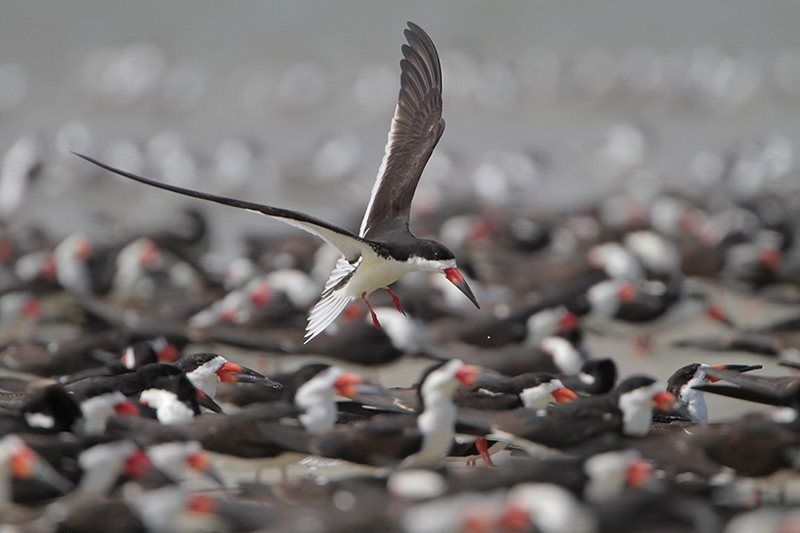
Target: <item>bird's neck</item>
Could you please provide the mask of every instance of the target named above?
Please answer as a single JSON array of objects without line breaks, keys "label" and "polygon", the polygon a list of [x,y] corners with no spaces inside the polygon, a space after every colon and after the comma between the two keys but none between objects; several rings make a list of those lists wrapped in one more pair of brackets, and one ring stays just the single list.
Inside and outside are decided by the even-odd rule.
[{"label": "bird's neck", "polygon": [[422,443],[419,452],[408,458],[405,466],[419,466],[434,465],[443,459],[451,449],[454,433],[457,410],[450,395],[437,391],[425,397],[425,411],[417,418],[417,426],[422,438]]},{"label": "bird's neck", "polygon": [[628,436],[645,436],[649,431],[652,420],[652,411],[651,400],[649,397],[640,395],[635,393],[622,394],[619,400],[619,407],[623,415],[623,433]]},{"label": "bird's neck", "polygon": [[327,432],[334,428],[337,418],[337,410],[332,393],[325,391],[321,391],[301,398],[297,397],[294,403],[304,411],[298,418],[307,432],[319,435]]}]

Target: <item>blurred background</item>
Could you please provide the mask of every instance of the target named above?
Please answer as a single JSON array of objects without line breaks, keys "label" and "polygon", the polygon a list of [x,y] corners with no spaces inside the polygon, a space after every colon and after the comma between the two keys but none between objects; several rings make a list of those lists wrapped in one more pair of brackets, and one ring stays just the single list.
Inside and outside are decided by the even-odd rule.
[{"label": "blurred background", "polygon": [[[574,206],[601,193],[662,182],[685,187],[714,187],[744,152],[746,161],[726,185],[743,195],[766,181],[797,180],[793,156],[800,134],[796,111],[800,102],[800,6],[795,2],[635,2],[512,2],[454,1],[385,3],[305,1],[281,2],[243,1],[224,6],[212,1],[118,2],[83,0],[68,3],[6,2],[0,22],[0,149],[3,159],[0,214],[15,223],[46,222],[57,234],[109,232],[117,225],[158,223],[181,200],[92,170],[66,153],[75,149],[113,164],[187,186],[309,211],[356,228],[379,165],[398,88],[400,49],[406,19],[422,24],[438,45],[443,65],[446,132],[427,169],[414,209],[432,209],[442,201],[475,194],[482,204],[504,206],[518,202],[543,210]],[[225,225],[213,225],[214,237],[225,249],[226,233],[244,225],[270,233],[287,229],[250,215],[224,210]],[[21,202],[15,202],[20,176],[46,159]],[[215,217],[222,209],[201,206]]]},{"label": "blurred background", "polygon": [[[279,2],[243,1],[230,4],[193,0],[108,3],[98,0],[81,0],[69,3],[7,2],[0,18],[0,219],[12,234],[20,228],[44,226],[53,243],[79,232],[100,243],[115,243],[168,226],[181,206],[193,206],[208,215],[211,244],[204,265],[214,274],[245,251],[244,232],[269,235],[295,230],[251,214],[189,200],[114,177],[69,154],[71,150],[91,155],[115,166],[187,187],[313,213],[356,230],[379,167],[398,91],[400,50],[406,20],[420,24],[436,42],[443,66],[446,131],[426,170],[412,208],[422,235],[424,215],[458,209],[468,213],[521,212],[541,221],[592,206],[601,198],[639,199],[630,213],[615,202],[599,205],[604,216],[632,218],[667,187],[699,200],[735,233],[742,212],[737,207],[762,194],[797,190],[798,176],[794,154],[800,138],[797,110],[800,103],[800,4],[793,2],[606,1],[508,2],[464,1],[383,3],[306,1]],[[705,352],[690,351],[655,361],[631,357],[626,343],[598,337],[593,341],[603,355],[621,356],[622,372],[655,372],[664,380],[679,364],[705,357]],[[718,295],[740,317],[762,322],[796,308],[754,309],[727,293]],[[523,299],[519,290],[513,303],[500,297],[492,310],[501,318]],[[800,201],[795,193],[781,199],[790,207]],[[450,246],[459,244],[444,231],[440,238]],[[743,230],[749,240],[758,225]]]}]

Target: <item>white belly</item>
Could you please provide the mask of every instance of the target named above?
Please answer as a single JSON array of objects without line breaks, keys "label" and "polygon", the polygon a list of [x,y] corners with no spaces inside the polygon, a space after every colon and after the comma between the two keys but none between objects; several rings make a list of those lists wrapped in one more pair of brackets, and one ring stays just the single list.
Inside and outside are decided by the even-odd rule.
[{"label": "white belly", "polygon": [[405,275],[416,270],[413,266],[408,263],[381,258],[377,256],[365,257],[346,287],[347,293],[355,298],[360,298],[362,293],[367,293],[367,295],[376,290],[388,286],[398,280]]}]

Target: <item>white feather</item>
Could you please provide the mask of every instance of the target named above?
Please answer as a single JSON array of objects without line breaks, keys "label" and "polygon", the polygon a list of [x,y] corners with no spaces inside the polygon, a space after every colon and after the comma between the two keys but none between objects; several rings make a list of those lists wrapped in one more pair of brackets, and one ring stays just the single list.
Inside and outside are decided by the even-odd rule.
[{"label": "white feather", "polygon": [[368,230],[367,223],[376,197],[380,187],[393,146],[396,129],[399,106],[396,106],[385,149],[385,153],[380,165],[376,179],[372,189],[370,198],[360,227],[359,236],[364,237]]},{"label": "white feather", "polygon": [[307,325],[304,343],[307,343],[318,335],[339,316],[353,297],[346,292],[346,286],[334,291],[333,288],[348,276],[352,274],[361,263],[361,258],[354,264],[350,263],[342,256],[338,261],[324,287],[323,296],[310,312]]}]

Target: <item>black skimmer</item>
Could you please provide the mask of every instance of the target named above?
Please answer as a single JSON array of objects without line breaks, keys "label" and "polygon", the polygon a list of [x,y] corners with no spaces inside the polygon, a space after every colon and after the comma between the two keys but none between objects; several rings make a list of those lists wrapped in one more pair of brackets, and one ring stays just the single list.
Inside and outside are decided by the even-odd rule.
[{"label": "black skimmer", "polygon": [[563,382],[557,377],[551,374],[543,373],[531,373],[522,375],[509,379],[504,379],[501,375],[499,380],[491,379],[481,373],[472,387],[459,389],[454,397],[455,404],[460,408],[469,408],[485,410],[498,410],[522,407],[533,409],[542,409],[553,403],[565,403],[577,398],[576,394],[570,389],[564,386]]},{"label": "black skimmer", "polygon": [[663,417],[672,417],[677,414],[678,419],[685,419],[684,414],[688,415],[689,421],[697,423],[708,423],[708,411],[701,386],[717,382],[720,378],[716,377],[713,372],[709,375],[709,370],[728,370],[739,373],[760,369],[762,365],[742,365],[732,364],[710,365],[699,363],[693,363],[677,369],[667,381],[667,390],[677,398],[678,413],[654,413],[654,421],[665,421]]},{"label": "black skimmer", "polygon": [[405,355],[412,356],[423,356],[429,353],[424,324],[410,315],[402,313],[391,307],[375,307],[374,311],[383,327],[379,330],[373,327],[359,308],[352,304],[344,311],[342,323],[337,323],[335,331],[330,330],[312,345],[297,352],[329,357],[355,364],[369,366],[387,365]]},{"label": "black skimmer", "polygon": [[344,425],[318,437],[309,436],[304,441],[279,437],[292,449],[306,453],[310,451],[320,456],[347,460],[351,462],[381,466],[399,465],[403,467],[412,467],[437,465],[452,450],[457,410],[452,398],[458,385],[473,386],[479,370],[476,366],[466,365],[458,360],[452,360],[429,368],[422,376],[418,392],[416,416],[399,416],[395,414],[383,414],[366,420]]},{"label": "black skimmer", "polygon": [[703,314],[729,328],[736,327],[724,310],[713,302],[706,294],[695,289],[689,281],[677,276],[666,283],[659,281],[646,281],[636,284],[620,280],[609,280],[601,282],[591,288],[587,295],[592,309],[583,322],[587,327],[594,330],[633,334],[638,355],[648,355],[652,348],[652,336],[663,330],[688,321],[698,315]]},{"label": "black skimmer", "polygon": [[[438,54],[431,38],[417,25],[409,23],[405,34],[408,44],[403,46],[401,88],[385,154],[358,235],[347,230],[303,213],[204,193],[156,181],[112,167],[85,155],[75,154],[107,170],[128,178],[169,191],[263,214],[314,234],[340,250],[342,255],[326,284],[320,302],[311,310],[304,340],[309,342],[329,326],[353,298],[360,298],[371,309],[367,298],[374,290],[385,288],[412,271],[441,272],[479,308],[478,302],[457,266],[454,254],[445,246],[435,241],[414,237],[409,228],[410,204],[425,165],[443,132],[445,123],[442,117],[442,78]],[[398,310],[403,309],[398,299],[393,299]],[[375,326],[380,326],[377,317],[373,314]]]},{"label": "black skimmer", "polygon": [[123,393],[110,387],[99,384],[95,386],[83,386],[76,395],[58,385],[52,385],[40,391],[32,392],[2,393],[3,406],[8,412],[0,420],[0,428],[20,430],[24,433],[56,433],[60,431],[71,431],[89,434],[98,434],[104,432],[109,418],[115,415],[126,416],[140,413],[139,408],[125,397]]},{"label": "black skimmer", "polygon": [[177,424],[188,421],[201,413],[201,405],[215,412],[221,412],[221,407],[212,399],[195,386],[186,375],[177,375],[157,379],[146,389],[141,392],[138,397],[138,404],[142,415],[157,419],[162,424]]},{"label": "black skimmer", "polygon": [[164,473],[171,479],[178,481],[183,479],[187,470],[194,471],[206,477],[220,486],[224,485],[220,476],[216,471],[207,455],[203,453],[202,445],[196,441],[180,442],[176,441],[158,444],[147,448],[146,452],[155,467],[160,471]]},{"label": "black skimmer", "polygon": [[719,383],[699,384],[693,387],[698,390],[754,402],[778,406],[783,406],[795,408],[800,408],[800,377],[796,376],[776,377],[741,374],[735,370],[727,369],[709,368],[706,373],[715,381],[723,380],[733,385]]},{"label": "black skimmer", "polygon": [[[53,467],[31,448],[18,436],[14,434],[9,434],[0,439],[0,509],[5,517],[12,502],[25,503],[32,503],[41,499],[42,494],[49,498],[69,492],[73,486],[71,482],[59,474]],[[25,481],[32,481],[41,486],[19,483]]]},{"label": "black skimmer", "polygon": [[0,355],[0,364],[6,368],[20,372],[24,372],[41,376],[66,375],[97,367],[99,363],[98,359],[92,355],[98,350],[109,352],[122,352],[130,341],[130,336],[124,332],[108,330],[96,333],[90,332],[73,339],[49,342],[36,340],[23,343],[13,343],[4,349]]},{"label": "black skimmer", "polygon": [[363,384],[363,379],[358,375],[345,372],[337,367],[321,364],[310,364],[300,368],[289,377],[283,390],[285,398],[275,401],[252,404],[235,413],[224,416],[208,415],[194,419],[190,424],[184,425],[192,439],[199,441],[206,450],[243,457],[269,457],[278,455],[287,450],[280,440],[273,438],[277,432],[292,439],[302,439],[304,435],[321,435],[333,430],[338,418],[335,400],[336,395],[347,397],[355,395]]},{"label": "black skimmer", "polygon": [[560,375],[559,378],[567,387],[576,392],[591,395],[605,394],[611,391],[616,384],[617,378],[617,367],[613,359],[607,359],[590,359],[584,362],[578,375]]},{"label": "black skimmer", "polygon": [[57,378],[60,384],[68,384],[85,378],[123,374],[137,370],[145,365],[157,363],[173,363],[180,355],[179,350],[162,337],[151,341],[138,341],[125,348],[121,356],[109,351],[95,350],[92,355],[102,365],[75,372],[69,375]]},{"label": "black skimmer", "polygon": [[13,433],[55,433],[63,431],[71,431],[82,414],[78,403],[60,385],[51,385],[35,393],[22,405],[17,409],[10,409],[6,411],[0,411],[0,435],[5,435]]},{"label": "black skimmer", "polygon": [[[474,382],[471,386],[461,387],[454,394],[453,401],[457,407],[487,410],[501,410],[521,407],[542,409],[551,403],[564,403],[577,397],[573,391],[565,386],[559,377],[544,372],[524,374],[512,378],[479,369]],[[403,388],[399,387],[382,390],[376,393],[355,395],[351,398],[352,402],[364,406],[374,414],[387,413],[413,413],[420,409],[420,391],[418,386]],[[346,409],[345,405],[340,405],[340,409]]]},{"label": "black skimmer", "polygon": [[115,420],[114,431],[116,435],[134,440],[143,445],[152,445],[168,441],[199,441],[205,450],[241,457],[269,457],[276,456],[291,448],[283,444],[287,438],[290,442],[301,440],[307,435],[320,435],[332,430],[338,419],[335,396],[354,397],[365,386],[362,377],[325,364],[309,364],[287,376],[282,398],[251,404],[236,412],[222,416],[211,414],[180,420],[167,426],[139,417],[135,419]]},{"label": "black skimmer", "polygon": [[463,492],[416,503],[405,510],[400,518],[398,526],[403,531],[414,533],[453,531],[471,532],[486,531],[520,532],[529,531],[552,533],[594,533],[599,530],[596,517],[590,508],[571,492],[557,485],[548,483],[521,483],[509,488],[505,487],[492,492],[477,491]]},{"label": "black skimmer", "polygon": [[578,399],[567,403],[549,407],[544,413],[534,409],[520,409],[508,411],[492,412],[473,410],[461,410],[457,422],[467,428],[474,428],[488,433],[510,435],[555,448],[576,446],[607,433],[615,433],[627,436],[642,436],[647,434],[651,425],[653,409],[666,410],[675,402],[674,396],[659,387],[655,379],[645,376],[632,376],[623,381],[609,394]]},{"label": "black skimmer", "polygon": [[569,339],[559,336],[545,337],[538,345],[529,346],[525,343],[502,347],[504,348],[465,351],[462,358],[465,362],[493,370],[508,376],[513,376],[533,372],[547,372],[555,374],[565,374],[574,375],[579,373],[587,357]]},{"label": "black skimmer", "polygon": [[229,361],[223,356],[213,353],[196,353],[184,355],[175,362],[175,366],[185,373],[188,378],[197,389],[213,399],[216,394],[216,384],[234,382],[255,384],[275,389],[280,389],[282,385],[251,369],[234,362]]},{"label": "black skimmer", "polygon": [[606,278],[605,274],[595,273],[575,281],[565,288],[544,290],[534,303],[503,318],[493,318],[459,328],[459,340],[472,345],[497,347],[522,342],[535,345],[545,337],[556,334],[564,334],[576,329],[582,316],[591,309],[591,301],[587,304],[585,295],[586,291]]},{"label": "black skimmer", "polygon": [[732,332],[721,335],[693,337],[676,340],[672,346],[683,348],[696,348],[714,352],[727,351],[736,351],[776,357],[788,366],[797,366],[800,362],[800,315],[795,314],[783,319],[771,322],[765,325]]},{"label": "black skimmer", "polygon": [[[585,395],[597,395],[609,393],[616,384],[617,374],[616,364],[610,359],[591,359],[583,362],[579,372],[563,372],[557,371],[553,375],[542,370],[515,374],[495,374],[490,371],[482,371],[479,375],[476,384],[472,389],[460,390],[455,399],[457,404],[462,407],[476,407],[460,401],[469,390],[482,391],[485,396],[491,397],[497,395],[499,399],[505,397],[509,407],[518,407],[523,404],[522,400],[513,396],[534,384],[539,380],[547,381],[558,380],[567,390]],[[413,408],[413,401],[405,395],[397,395],[398,404]],[[487,404],[495,402],[502,406],[502,402],[498,400],[487,400]],[[402,389],[393,388],[389,392],[395,394]],[[375,409],[379,405],[369,404]],[[559,403],[557,398],[553,398],[555,402]],[[383,399],[379,397],[381,404]]]}]

